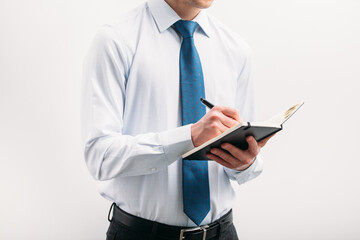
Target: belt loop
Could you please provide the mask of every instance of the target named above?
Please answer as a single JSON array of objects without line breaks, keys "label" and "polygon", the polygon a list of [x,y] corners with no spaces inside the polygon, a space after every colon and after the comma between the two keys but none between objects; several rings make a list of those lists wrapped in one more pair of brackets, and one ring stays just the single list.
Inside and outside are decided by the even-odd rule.
[{"label": "belt loop", "polygon": [[110,215],[115,206],[115,202],[114,201],[110,207],[108,215],[108,221],[111,222],[112,222],[113,218],[113,214],[110,220]]},{"label": "belt loop", "polygon": [[155,222],[153,224],[151,235],[150,240],[156,240],[156,236],[157,232],[158,224],[159,223]]},{"label": "belt loop", "polygon": [[215,221],[219,224],[218,234],[216,234],[220,237],[218,238],[221,239],[222,231],[223,227],[219,219]]},{"label": "belt loop", "polygon": [[[220,240],[224,231],[225,232],[228,226],[227,224],[230,223],[232,223],[232,208],[229,212],[219,219],[215,221],[219,224],[219,230],[218,234]],[[230,218],[228,221],[227,218]]]}]

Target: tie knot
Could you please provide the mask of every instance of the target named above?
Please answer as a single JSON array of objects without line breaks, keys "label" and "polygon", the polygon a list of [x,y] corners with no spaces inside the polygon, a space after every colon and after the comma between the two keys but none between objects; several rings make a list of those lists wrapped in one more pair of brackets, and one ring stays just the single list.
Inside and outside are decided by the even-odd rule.
[{"label": "tie knot", "polygon": [[188,38],[193,37],[193,34],[198,25],[199,24],[193,21],[180,20],[175,23],[174,22],[174,26],[175,30],[181,34],[183,38]]}]

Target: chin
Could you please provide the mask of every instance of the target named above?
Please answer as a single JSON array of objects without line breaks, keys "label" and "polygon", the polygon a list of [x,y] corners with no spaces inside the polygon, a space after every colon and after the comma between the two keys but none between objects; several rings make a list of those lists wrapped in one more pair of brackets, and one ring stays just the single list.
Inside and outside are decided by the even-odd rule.
[{"label": "chin", "polygon": [[211,5],[213,1],[214,0],[187,0],[187,1],[191,6],[202,9],[209,8]]}]

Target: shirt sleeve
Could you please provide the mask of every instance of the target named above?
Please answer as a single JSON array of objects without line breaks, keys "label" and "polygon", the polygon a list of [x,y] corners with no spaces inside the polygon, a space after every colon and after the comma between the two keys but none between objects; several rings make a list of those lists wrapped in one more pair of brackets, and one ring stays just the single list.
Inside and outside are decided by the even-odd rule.
[{"label": "shirt sleeve", "polygon": [[[240,116],[244,121],[248,121],[250,122],[254,120],[255,112],[255,104],[254,85],[252,77],[251,51],[251,50],[244,42],[245,47],[244,54],[245,58],[244,63],[238,78],[236,99],[235,106],[240,111]],[[263,166],[263,162],[260,155],[258,155],[252,165],[243,171],[237,171],[230,169],[224,167],[226,173],[231,180],[236,180],[240,185],[248,181],[257,177],[262,172]]]},{"label": "shirt sleeve", "polygon": [[130,63],[129,53],[119,38],[110,26],[104,26],[96,35],[92,45],[84,63],[82,94],[82,130],[85,161],[92,176],[98,180],[106,180],[121,176],[131,176],[151,174],[169,165],[181,157],[183,153],[194,147],[191,138],[191,124],[162,132],[141,134],[134,136],[122,134],[124,105],[126,97],[126,78]]}]

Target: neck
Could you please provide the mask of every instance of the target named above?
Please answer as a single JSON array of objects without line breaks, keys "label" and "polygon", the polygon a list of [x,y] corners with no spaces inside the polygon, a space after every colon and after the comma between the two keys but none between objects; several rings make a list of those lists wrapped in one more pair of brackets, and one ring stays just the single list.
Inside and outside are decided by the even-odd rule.
[{"label": "neck", "polygon": [[184,1],[172,0],[166,0],[164,1],[184,20],[193,20],[199,13],[201,9],[190,5]]}]

